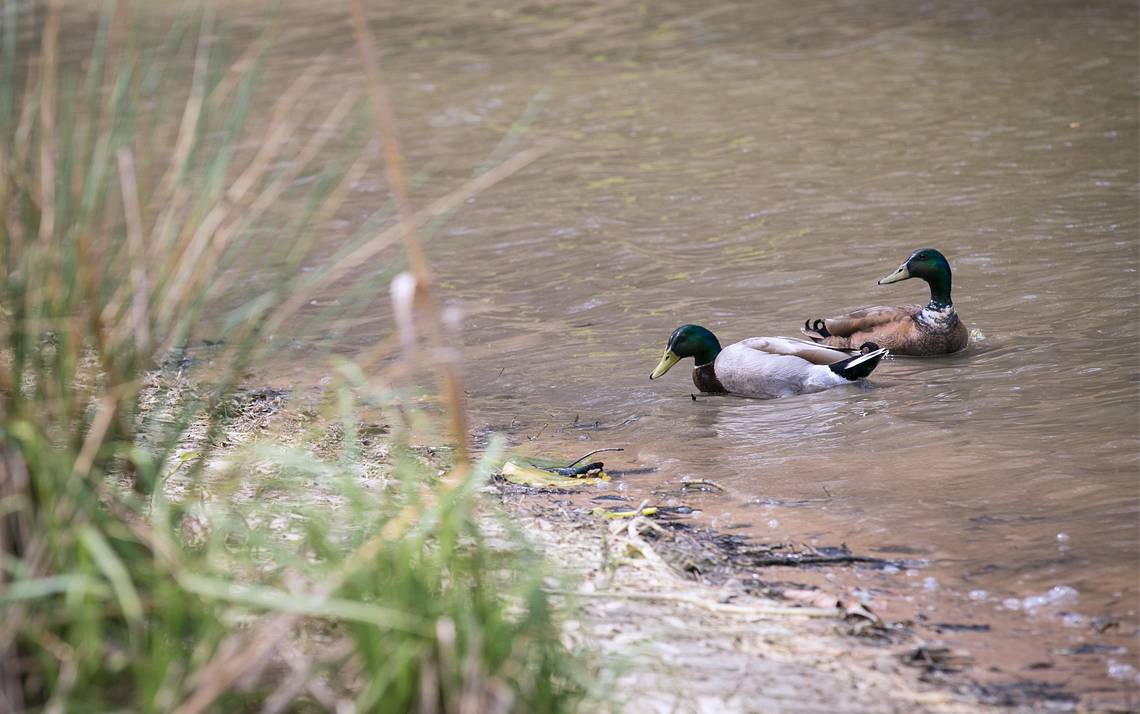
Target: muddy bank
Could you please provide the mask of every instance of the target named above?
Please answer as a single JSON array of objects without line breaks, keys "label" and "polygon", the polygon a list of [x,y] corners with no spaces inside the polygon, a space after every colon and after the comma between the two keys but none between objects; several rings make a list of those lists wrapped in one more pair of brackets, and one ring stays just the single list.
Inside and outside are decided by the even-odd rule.
[{"label": "muddy bank", "polygon": [[[787,541],[770,543],[712,529],[696,510],[682,508],[650,509],[651,517],[615,517],[615,513],[638,513],[649,501],[634,503],[620,495],[535,489],[498,479],[495,488],[503,501],[543,545],[551,559],[572,572],[582,585],[570,598],[580,603],[589,624],[582,636],[591,648],[625,663],[615,687],[649,711],[987,711],[1133,711],[1138,701],[1128,687],[1091,687],[1058,660],[1118,651],[1111,636],[1080,648],[1049,649],[1046,643],[1031,643],[1039,656],[1028,674],[1015,666],[1023,643],[1011,642],[1006,623],[965,619],[954,607],[902,600],[889,591],[866,584],[866,576],[921,572],[922,563],[896,553],[894,557],[854,552],[843,545],[813,546]],[[713,482],[691,484],[690,490],[716,489]]]},{"label": "muddy bank", "polygon": [[908,661],[905,652],[916,650],[919,637],[889,629],[857,602],[850,602],[822,590],[759,580],[757,572],[732,564],[733,554],[714,533],[684,524],[601,520],[565,497],[527,495],[513,487],[501,489],[503,500],[542,545],[551,559],[572,574],[580,585],[567,598],[580,606],[584,617],[569,627],[587,648],[614,662],[613,697],[622,709],[642,711],[952,712],[999,711],[987,701],[1015,705],[1018,711],[1075,707],[1073,699],[1061,694],[1048,700],[1034,697],[1032,691],[986,692],[955,670],[953,662],[936,658],[928,665]]}]

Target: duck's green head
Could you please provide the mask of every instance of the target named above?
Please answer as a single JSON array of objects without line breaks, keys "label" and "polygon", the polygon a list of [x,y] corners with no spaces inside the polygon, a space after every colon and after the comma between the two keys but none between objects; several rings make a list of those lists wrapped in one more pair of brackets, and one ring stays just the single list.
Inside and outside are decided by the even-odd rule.
[{"label": "duck's green head", "polygon": [[889,284],[912,278],[920,278],[927,282],[931,289],[931,302],[943,305],[950,305],[951,281],[951,271],[949,263],[943,254],[936,249],[926,248],[914,251],[908,259],[894,272],[878,281],[879,286]]},{"label": "duck's green head", "polygon": [[655,379],[661,377],[674,365],[683,358],[693,357],[698,365],[708,364],[714,361],[721,350],[720,343],[710,330],[698,325],[688,324],[677,328],[670,337],[662,357],[655,370],[650,374],[650,379]]}]

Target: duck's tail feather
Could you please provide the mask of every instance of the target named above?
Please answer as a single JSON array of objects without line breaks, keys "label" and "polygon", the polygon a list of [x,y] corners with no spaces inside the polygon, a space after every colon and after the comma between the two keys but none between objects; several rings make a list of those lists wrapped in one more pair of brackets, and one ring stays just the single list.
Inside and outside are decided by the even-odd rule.
[{"label": "duck's tail feather", "polygon": [[831,336],[825,324],[824,320],[821,319],[811,320],[810,319],[805,321],[804,327],[800,329],[802,333],[810,338],[814,341],[821,341]]},{"label": "duck's tail feather", "polygon": [[829,369],[836,374],[850,381],[854,381],[869,376],[885,355],[889,354],[889,350],[885,348],[880,348],[869,352],[844,360],[829,365]]}]

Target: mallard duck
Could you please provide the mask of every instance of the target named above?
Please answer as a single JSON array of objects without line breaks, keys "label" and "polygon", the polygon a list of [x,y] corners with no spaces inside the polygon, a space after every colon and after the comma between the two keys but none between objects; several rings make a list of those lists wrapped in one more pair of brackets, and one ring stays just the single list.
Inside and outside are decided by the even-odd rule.
[{"label": "mallard duck", "polygon": [[930,301],[925,305],[909,305],[865,308],[843,316],[807,321],[801,331],[816,343],[842,349],[858,349],[868,342],[889,349],[893,354],[924,356],[952,353],[964,349],[968,340],[968,331],[956,313],[951,300],[951,271],[948,261],[937,249],[918,249],[894,272],[878,281],[881,286],[912,278],[920,278],[928,283],[931,293]]},{"label": "mallard duck", "polygon": [[706,393],[726,393],[759,398],[772,398],[819,391],[856,381],[869,375],[889,350],[869,347],[867,352],[852,356],[847,352],[820,346],[803,340],[777,337],[753,337],[722,348],[714,334],[703,326],[688,324],[676,329],[670,337],[661,360],[650,376],[651,380],[662,376],[681,359],[692,357],[696,362],[692,374],[694,383],[699,390]]}]

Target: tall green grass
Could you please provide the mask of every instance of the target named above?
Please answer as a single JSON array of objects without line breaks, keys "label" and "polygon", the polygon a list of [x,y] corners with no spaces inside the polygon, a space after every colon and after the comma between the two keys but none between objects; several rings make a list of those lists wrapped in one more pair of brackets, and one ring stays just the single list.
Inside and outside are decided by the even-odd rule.
[{"label": "tall green grass", "polygon": [[[242,428],[243,406],[234,391],[251,362],[265,355],[267,336],[296,314],[307,292],[326,286],[391,240],[364,241],[326,271],[302,281],[297,274],[322,223],[336,211],[371,159],[365,151],[338,164],[322,152],[329,135],[349,133],[365,109],[351,96],[332,109],[320,130],[306,133],[296,123],[297,105],[322,72],[319,63],[304,71],[262,117],[258,93],[266,42],[257,41],[229,62],[209,38],[225,34],[210,11],[180,15],[155,48],[137,47],[130,17],[113,3],[104,5],[82,69],[60,65],[60,3],[33,19],[26,4],[5,0],[0,38],[0,311],[0,709],[18,711],[157,711],[354,709],[362,711],[563,711],[583,696],[583,670],[564,645],[542,586],[544,565],[509,528],[488,541],[477,495],[492,457],[439,479],[436,469],[395,441],[388,488],[365,488],[358,475],[367,468],[355,416],[358,400],[378,400],[352,365],[343,367],[331,413],[339,436],[335,453],[317,458],[303,440],[287,446],[264,437],[222,461],[214,451],[227,431]],[[207,371],[185,367],[179,355],[208,336],[213,346]],[[179,63],[193,67],[189,83],[171,81]],[[462,189],[426,216],[435,217],[463,199]],[[301,175],[317,177],[302,192],[294,186]],[[252,285],[235,301],[233,287],[245,279]],[[261,237],[275,234],[270,261]]]}]

